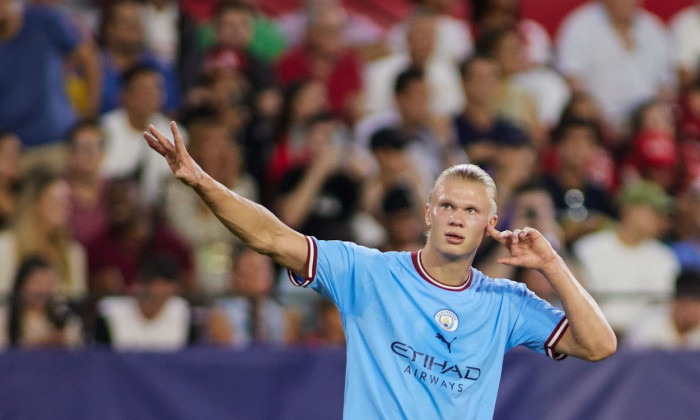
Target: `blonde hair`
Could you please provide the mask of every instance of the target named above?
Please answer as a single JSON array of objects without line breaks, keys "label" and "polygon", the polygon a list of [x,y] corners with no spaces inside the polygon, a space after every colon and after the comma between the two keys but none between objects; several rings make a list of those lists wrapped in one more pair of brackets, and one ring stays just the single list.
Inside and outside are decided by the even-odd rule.
[{"label": "blonde hair", "polygon": [[428,197],[428,203],[430,203],[434,192],[437,186],[441,184],[446,180],[455,180],[471,182],[483,185],[487,190],[491,204],[490,218],[495,215],[497,211],[496,197],[497,193],[497,188],[495,182],[489,174],[477,165],[471,164],[458,164],[446,169],[439,175],[435,181]]}]

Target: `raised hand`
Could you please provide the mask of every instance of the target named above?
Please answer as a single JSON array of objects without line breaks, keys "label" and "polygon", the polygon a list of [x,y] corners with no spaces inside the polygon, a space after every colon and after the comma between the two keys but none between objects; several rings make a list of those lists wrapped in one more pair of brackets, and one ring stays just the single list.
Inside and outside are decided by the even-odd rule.
[{"label": "raised hand", "polygon": [[174,140],[174,144],[166,137],[156,129],[153,125],[149,125],[148,130],[142,134],[150,147],[163,156],[164,156],[171,170],[175,176],[189,186],[194,187],[200,183],[204,175],[204,171],[200,167],[189,154],[185,146],[176,123],[172,120],[170,125]]},{"label": "raised hand", "polygon": [[548,264],[556,260],[558,255],[549,242],[538,230],[528,227],[521,229],[499,231],[489,224],[486,229],[487,233],[497,241],[506,247],[512,256],[498,258],[497,262],[508,265],[517,266],[535,269],[543,269]]}]

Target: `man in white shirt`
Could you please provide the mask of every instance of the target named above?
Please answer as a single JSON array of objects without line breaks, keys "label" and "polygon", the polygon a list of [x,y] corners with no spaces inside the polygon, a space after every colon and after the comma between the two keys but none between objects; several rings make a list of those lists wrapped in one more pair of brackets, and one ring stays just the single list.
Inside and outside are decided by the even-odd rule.
[{"label": "man in white shirt", "polygon": [[661,21],[652,14],[641,9],[634,0],[601,0],[590,2],[572,12],[563,22],[557,38],[558,61],[557,65],[567,78],[574,91],[587,91],[592,95],[613,127],[620,131],[626,118],[638,105],[657,96],[668,96],[675,85],[675,81],[669,36]]},{"label": "man in white shirt", "polygon": [[679,270],[679,263],[670,248],[658,240],[668,227],[667,217],[672,207],[672,200],[659,185],[648,181],[638,181],[626,186],[622,191],[620,197],[620,223],[613,229],[605,230],[587,235],[573,244],[573,252],[581,264],[587,290],[599,298],[601,309],[616,332],[624,334],[635,321],[653,307],[653,303],[667,299],[672,294],[674,281]]},{"label": "man in white shirt", "polygon": [[418,14],[409,19],[406,37],[408,52],[397,52],[385,58],[367,64],[365,68],[366,95],[364,111],[368,114],[377,113],[389,110],[395,105],[392,88],[399,73],[411,67],[421,69],[425,74],[425,80],[429,88],[429,103],[431,112],[439,116],[450,116],[460,111],[464,104],[464,96],[462,91],[458,68],[453,61],[440,56],[435,53],[435,44],[437,28],[437,18],[429,14]]},{"label": "man in white shirt", "polygon": [[123,78],[122,97],[122,106],[104,115],[101,122],[106,138],[106,154],[102,173],[109,178],[133,176],[139,180],[143,196],[149,204],[155,203],[162,193],[162,178],[170,172],[166,163],[148,151],[142,139],[142,134],[150,124],[165,130],[169,127],[169,119],[159,111],[165,98],[164,81],[160,73],[154,68],[144,65],[138,65],[126,71]]}]

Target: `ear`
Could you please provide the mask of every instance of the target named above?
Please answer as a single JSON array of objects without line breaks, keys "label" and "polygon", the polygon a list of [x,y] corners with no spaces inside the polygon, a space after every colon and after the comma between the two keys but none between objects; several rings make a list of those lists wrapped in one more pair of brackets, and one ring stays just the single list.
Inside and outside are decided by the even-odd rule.
[{"label": "ear", "polygon": [[[489,221],[488,223],[491,227],[495,228],[498,222],[498,215],[494,215]],[[484,236],[486,237],[489,236],[489,235],[485,228],[484,232]]]},{"label": "ear", "polygon": [[431,219],[430,210],[431,208],[430,203],[426,203],[425,206],[425,215],[424,213],[425,221],[426,225],[429,230],[431,226]]}]

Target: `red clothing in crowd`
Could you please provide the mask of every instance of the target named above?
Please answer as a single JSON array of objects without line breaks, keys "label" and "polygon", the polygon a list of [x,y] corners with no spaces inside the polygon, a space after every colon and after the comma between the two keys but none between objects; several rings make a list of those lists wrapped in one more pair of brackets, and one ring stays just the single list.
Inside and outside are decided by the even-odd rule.
[{"label": "red clothing in crowd", "polygon": [[362,65],[359,56],[350,50],[343,52],[336,60],[329,74],[325,77],[315,74],[312,65],[313,58],[306,47],[302,46],[291,51],[281,58],[277,67],[278,82],[285,86],[301,81],[313,78],[319,78],[325,81],[328,94],[330,111],[347,117],[346,107],[349,99],[352,95],[361,91],[363,87],[362,80]]}]

